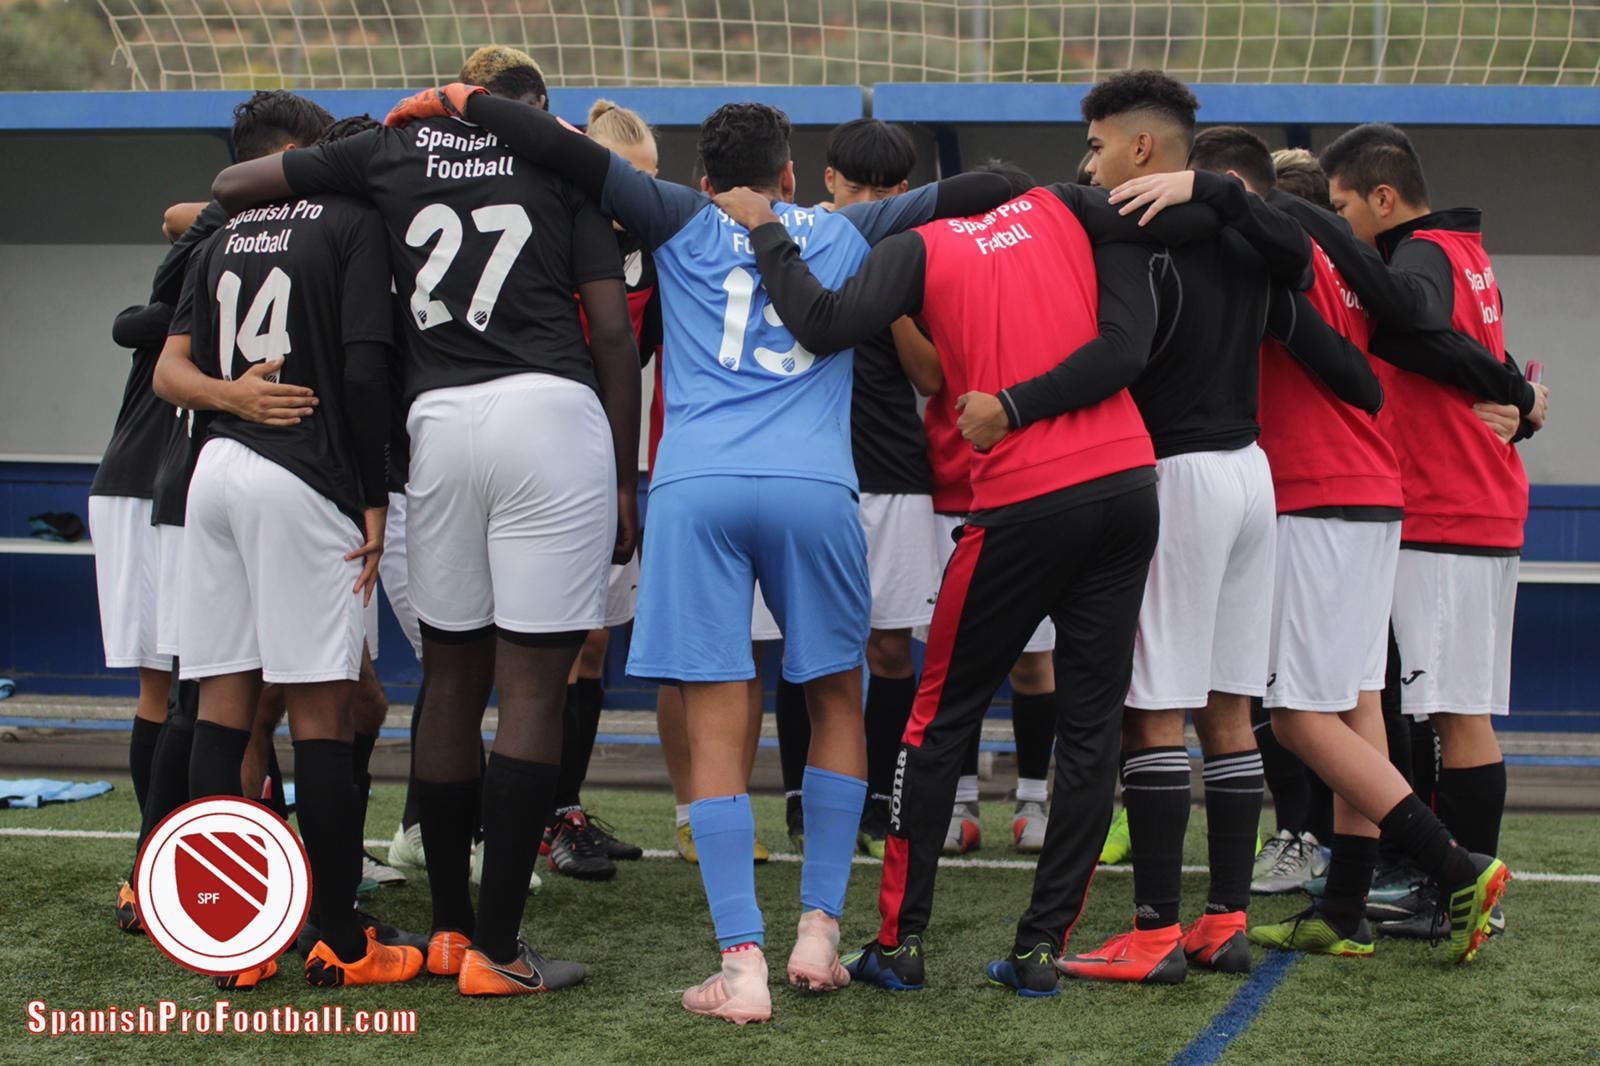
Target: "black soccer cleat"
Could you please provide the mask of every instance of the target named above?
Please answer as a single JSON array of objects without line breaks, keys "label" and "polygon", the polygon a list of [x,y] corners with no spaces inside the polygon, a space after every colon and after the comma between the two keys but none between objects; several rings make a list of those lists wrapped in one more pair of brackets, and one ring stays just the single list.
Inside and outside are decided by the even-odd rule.
[{"label": "black soccer cleat", "polygon": [[573,809],[560,816],[553,829],[549,851],[549,866],[556,872],[583,880],[601,881],[613,879],[617,871],[614,861],[602,852],[591,831],[585,813],[580,809]]},{"label": "black soccer cleat", "polygon": [[643,848],[637,845],[619,840],[615,835],[611,824],[586,812],[586,816],[589,832],[602,854],[614,861],[635,861],[642,860],[644,853]]},{"label": "black soccer cleat", "polygon": [[861,949],[844,955],[840,960],[853,981],[874,984],[891,991],[921,991],[925,980],[922,942],[919,935],[907,935],[894,949],[885,948],[876,940],[870,942]]},{"label": "black soccer cleat", "polygon": [[992,986],[1010,988],[1023,998],[1045,998],[1057,996],[1059,989],[1059,974],[1054,961],[1054,952],[1049,944],[1041,943],[1031,948],[1014,954],[1010,957],[989,963],[986,972],[988,981]]}]

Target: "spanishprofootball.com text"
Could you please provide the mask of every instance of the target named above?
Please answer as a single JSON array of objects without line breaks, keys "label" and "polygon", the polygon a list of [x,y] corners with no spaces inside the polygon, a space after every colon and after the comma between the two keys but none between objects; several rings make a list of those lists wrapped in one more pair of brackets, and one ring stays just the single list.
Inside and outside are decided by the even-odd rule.
[{"label": "spanishprofootball.com text", "polygon": [[283,1005],[267,1008],[237,1008],[226,999],[204,1008],[185,1008],[170,1000],[127,1007],[111,1004],[101,1008],[57,1009],[39,999],[26,1004],[26,1027],[29,1034],[52,1037],[115,1035],[220,1034],[267,1034],[291,1036],[354,1035],[413,1035],[418,1031],[416,1010],[364,1010],[332,1005],[314,1008]]}]

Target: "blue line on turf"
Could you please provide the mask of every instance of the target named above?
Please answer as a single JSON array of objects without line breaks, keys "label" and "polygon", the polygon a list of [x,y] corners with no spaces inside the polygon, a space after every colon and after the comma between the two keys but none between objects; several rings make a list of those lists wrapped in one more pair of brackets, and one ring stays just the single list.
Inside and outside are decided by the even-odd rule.
[{"label": "blue line on turf", "polygon": [[1302,955],[1298,952],[1271,951],[1226,1006],[1216,1014],[1201,1032],[1171,1060],[1171,1066],[1209,1066],[1219,1061],[1230,1044],[1247,1030],[1273,991],[1279,986]]}]

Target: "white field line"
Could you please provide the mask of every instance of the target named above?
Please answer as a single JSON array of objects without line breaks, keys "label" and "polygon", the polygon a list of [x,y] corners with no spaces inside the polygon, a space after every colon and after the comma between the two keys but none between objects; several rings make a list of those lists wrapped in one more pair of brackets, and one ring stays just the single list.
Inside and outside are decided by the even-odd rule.
[{"label": "white field line", "polygon": [[[21,827],[0,827],[0,837],[25,837],[54,839],[134,840],[138,834],[130,831],[48,829]],[[1524,871],[1513,869],[1514,882],[1600,885],[1600,874],[1592,873],[1574,874]],[[1036,862],[1020,859],[980,859],[941,857],[940,866],[952,868],[1032,870]],[[673,859],[678,858],[676,850],[646,849],[644,854],[647,859]],[[1098,866],[1098,872],[1125,874],[1133,872],[1129,864]],[[803,857],[792,853],[773,853],[770,859],[775,862],[800,863]],[[386,849],[391,842],[390,838],[374,838],[363,841],[365,847]],[[881,866],[879,860],[857,855],[853,860],[854,865]],[[1206,873],[1206,866],[1184,865],[1184,873]]]}]

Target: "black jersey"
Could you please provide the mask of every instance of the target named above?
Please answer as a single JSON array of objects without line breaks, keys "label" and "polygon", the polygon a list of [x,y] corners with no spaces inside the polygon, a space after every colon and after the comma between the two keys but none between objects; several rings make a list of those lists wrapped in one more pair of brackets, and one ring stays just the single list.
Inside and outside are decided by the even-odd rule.
[{"label": "black jersey", "polygon": [[387,227],[397,293],[408,308],[408,334],[402,347],[408,400],[430,389],[470,385],[528,371],[547,373],[597,386],[573,291],[584,282],[624,277],[611,224],[571,184],[513,155],[493,134],[452,118],[418,122],[404,129],[377,128],[334,143],[289,153],[283,160],[285,178],[297,194],[342,193],[367,198],[379,208]]},{"label": "black jersey", "polygon": [[1280,284],[1302,291],[1311,285],[1311,245],[1301,227],[1228,176],[1196,172],[1193,200],[1213,206],[1230,227],[1212,240],[1195,242],[1170,250],[1170,269],[1160,270],[1161,306],[1177,309],[1170,328],[1162,324],[1147,368],[1130,389],[1148,427],[1158,459],[1189,452],[1233,450],[1253,443],[1260,434],[1257,419],[1260,350],[1273,286]]},{"label": "black jersey", "polygon": [[185,526],[187,493],[201,446],[213,413],[174,409],[165,430],[165,438],[154,476],[152,494],[152,525]]},{"label": "black jersey", "polygon": [[914,391],[901,366],[891,331],[884,331],[855,346],[851,419],[852,448],[861,493],[924,495],[932,493],[932,471],[928,456],[928,441]]},{"label": "black jersey", "polygon": [[117,317],[113,327],[113,341],[120,347],[134,351],[113,431],[89,492],[93,495],[153,498],[156,473],[175,422],[175,408],[154,394],[152,378],[181,289],[187,265],[194,249],[226,220],[226,212],[214,201],[201,212],[189,229],[170,248],[156,272],[148,304],[129,307]]},{"label": "black jersey", "polygon": [[319,401],[315,413],[292,426],[266,426],[220,412],[211,421],[207,435],[233,439],[295,474],[360,525],[365,501],[345,397],[346,349],[361,344],[390,345],[392,317],[389,264],[382,221],[365,203],[335,196],[318,196],[269,204],[239,213],[197,253],[171,328],[174,333],[190,333],[194,365],[210,376],[228,380],[240,378],[257,363],[283,358],[280,381],[311,388]]}]

